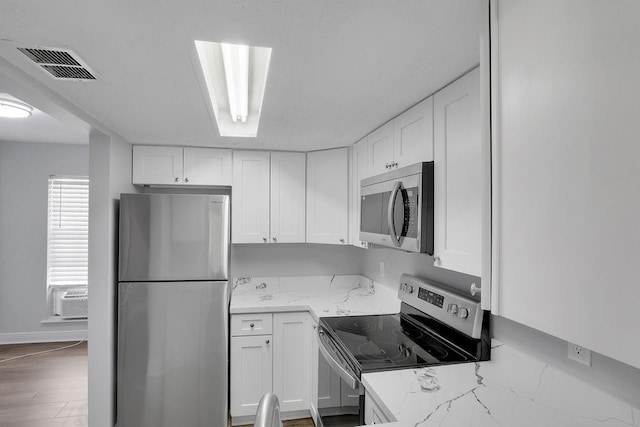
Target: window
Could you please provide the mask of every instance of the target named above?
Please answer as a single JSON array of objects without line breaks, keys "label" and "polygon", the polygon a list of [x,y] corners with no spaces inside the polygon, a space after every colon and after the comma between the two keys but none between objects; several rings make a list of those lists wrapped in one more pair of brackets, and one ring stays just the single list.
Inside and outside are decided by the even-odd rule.
[{"label": "window", "polygon": [[47,283],[48,287],[87,286],[88,280],[88,250],[89,182],[88,177],[67,177],[53,176],[49,178],[48,203],[47,276]]}]

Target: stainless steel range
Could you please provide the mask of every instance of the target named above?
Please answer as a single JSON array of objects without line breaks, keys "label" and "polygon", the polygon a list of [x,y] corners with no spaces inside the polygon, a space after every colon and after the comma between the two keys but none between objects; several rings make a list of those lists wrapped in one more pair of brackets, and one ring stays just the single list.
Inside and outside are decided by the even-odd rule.
[{"label": "stainless steel range", "polygon": [[364,389],[360,381],[362,373],[489,360],[490,354],[489,313],[481,310],[480,303],[445,286],[409,275],[402,275],[398,295],[402,301],[400,314],[335,317],[320,318],[318,332],[319,350],[325,361],[358,399],[341,399],[339,406],[325,407],[319,404],[316,425],[327,427],[335,425],[346,426],[364,425]]}]

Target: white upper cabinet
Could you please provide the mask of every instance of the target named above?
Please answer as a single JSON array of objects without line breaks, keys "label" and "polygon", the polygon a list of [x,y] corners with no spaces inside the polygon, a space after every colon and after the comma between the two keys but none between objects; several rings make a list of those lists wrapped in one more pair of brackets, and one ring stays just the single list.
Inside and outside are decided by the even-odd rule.
[{"label": "white upper cabinet", "polygon": [[350,204],[350,220],[349,224],[350,236],[350,245],[367,248],[367,243],[360,241],[359,237],[361,213],[360,202],[360,181],[367,177],[367,157],[368,151],[367,138],[363,138],[352,146],[350,175],[351,179]]},{"label": "white upper cabinet", "polygon": [[390,166],[393,161],[394,150],[393,141],[393,121],[390,121],[367,136],[368,150],[368,161],[367,166],[368,176],[372,176],[378,174],[388,171]]},{"label": "white upper cabinet", "polygon": [[394,167],[402,167],[419,162],[433,160],[433,97],[429,97],[394,119],[393,121],[394,133],[394,152],[393,161],[398,164]]},{"label": "white upper cabinet", "polygon": [[400,115],[369,134],[367,138],[368,144],[367,166],[366,177],[375,175],[415,163],[433,160],[433,98],[429,97]]},{"label": "white upper cabinet", "polygon": [[173,185],[218,186],[230,186],[232,179],[232,150],[224,149],[180,147],[148,146],[133,146],[133,168],[132,183],[140,185],[158,185],[162,186]]},{"label": "white upper cabinet", "polygon": [[232,217],[232,243],[265,243],[269,241],[270,235],[270,191],[270,153],[257,151],[233,151]]},{"label": "white upper cabinet", "polygon": [[307,242],[312,243],[339,244],[347,244],[348,236],[349,201],[348,148],[330,150],[307,153]]},{"label": "white upper cabinet", "polygon": [[479,76],[479,70],[475,69],[434,95],[434,202],[435,206],[434,229],[434,265],[444,268],[476,276],[481,276],[482,220],[482,179]]},{"label": "white upper cabinet", "polygon": [[271,242],[279,243],[305,242],[306,236],[306,218],[305,214],[306,194],[306,155],[302,153],[291,153],[273,152],[271,156],[271,194],[270,225]]},{"label": "white upper cabinet", "polygon": [[196,148],[184,147],[184,183],[191,185],[221,185],[228,186],[232,185],[232,151],[227,149]]},{"label": "white upper cabinet", "polygon": [[501,316],[579,345],[640,369],[638,261],[640,257],[640,85],[637,80],[640,73],[640,1],[612,2],[596,1],[555,1],[551,9],[534,0],[499,0],[495,20],[491,23],[492,89],[495,102],[492,112],[493,193],[494,205],[492,228],[494,232],[492,260],[494,265],[493,304]]},{"label": "white upper cabinet", "polygon": [[183,147],[135,146],[133,146],[133,159],[132,184],[150,185],[154,184],[161,185],[182,184],[183,176]]},{"label": "white upper cabinet", "polygon": [[249,151],[234,151],[233,164],[232,243],[288,243],[305,242],[305,199],[306,157],[305,153],[289,153]]}]

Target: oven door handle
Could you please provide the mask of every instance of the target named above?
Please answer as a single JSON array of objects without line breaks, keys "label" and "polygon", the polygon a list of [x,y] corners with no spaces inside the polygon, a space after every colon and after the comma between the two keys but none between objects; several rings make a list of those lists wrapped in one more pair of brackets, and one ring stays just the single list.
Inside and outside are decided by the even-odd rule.
[{"label": "oven door handle", "polygon": [[388,211],[388,216],[387,218],[388,222],[389,234],[391,238],[392,242],[395,247],[401,247],[400,239],[397,234],[395,228],[394,213],[395,215],[395,201],[400,190],[402,186],[402,181],[397,181],[394,186],[391,192],[389,200]]},{"label": "oven door handle", "polygon": [[352,388],[356,390],[360,389],[360,381],[352,374],[348,371],[337,361],[332,357],[329,351],[325,346],[322,337],[326,333],[318,328],[318,339],[319,349],[325,359],[330,366],[340,377],[343,380]]}]

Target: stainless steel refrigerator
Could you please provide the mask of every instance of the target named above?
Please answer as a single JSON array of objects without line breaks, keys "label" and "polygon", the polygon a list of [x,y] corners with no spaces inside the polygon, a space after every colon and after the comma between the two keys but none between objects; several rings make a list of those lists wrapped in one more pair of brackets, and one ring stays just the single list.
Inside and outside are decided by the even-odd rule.
[{"label": "stainless steel refrigerator", "polygon": [[228,402],[228,316],[229,292],[228,280],[229,252],[229,196],[169,194],[122,194],[120,205],[117,364],[117,427],[209,427],[226,426]]}]

